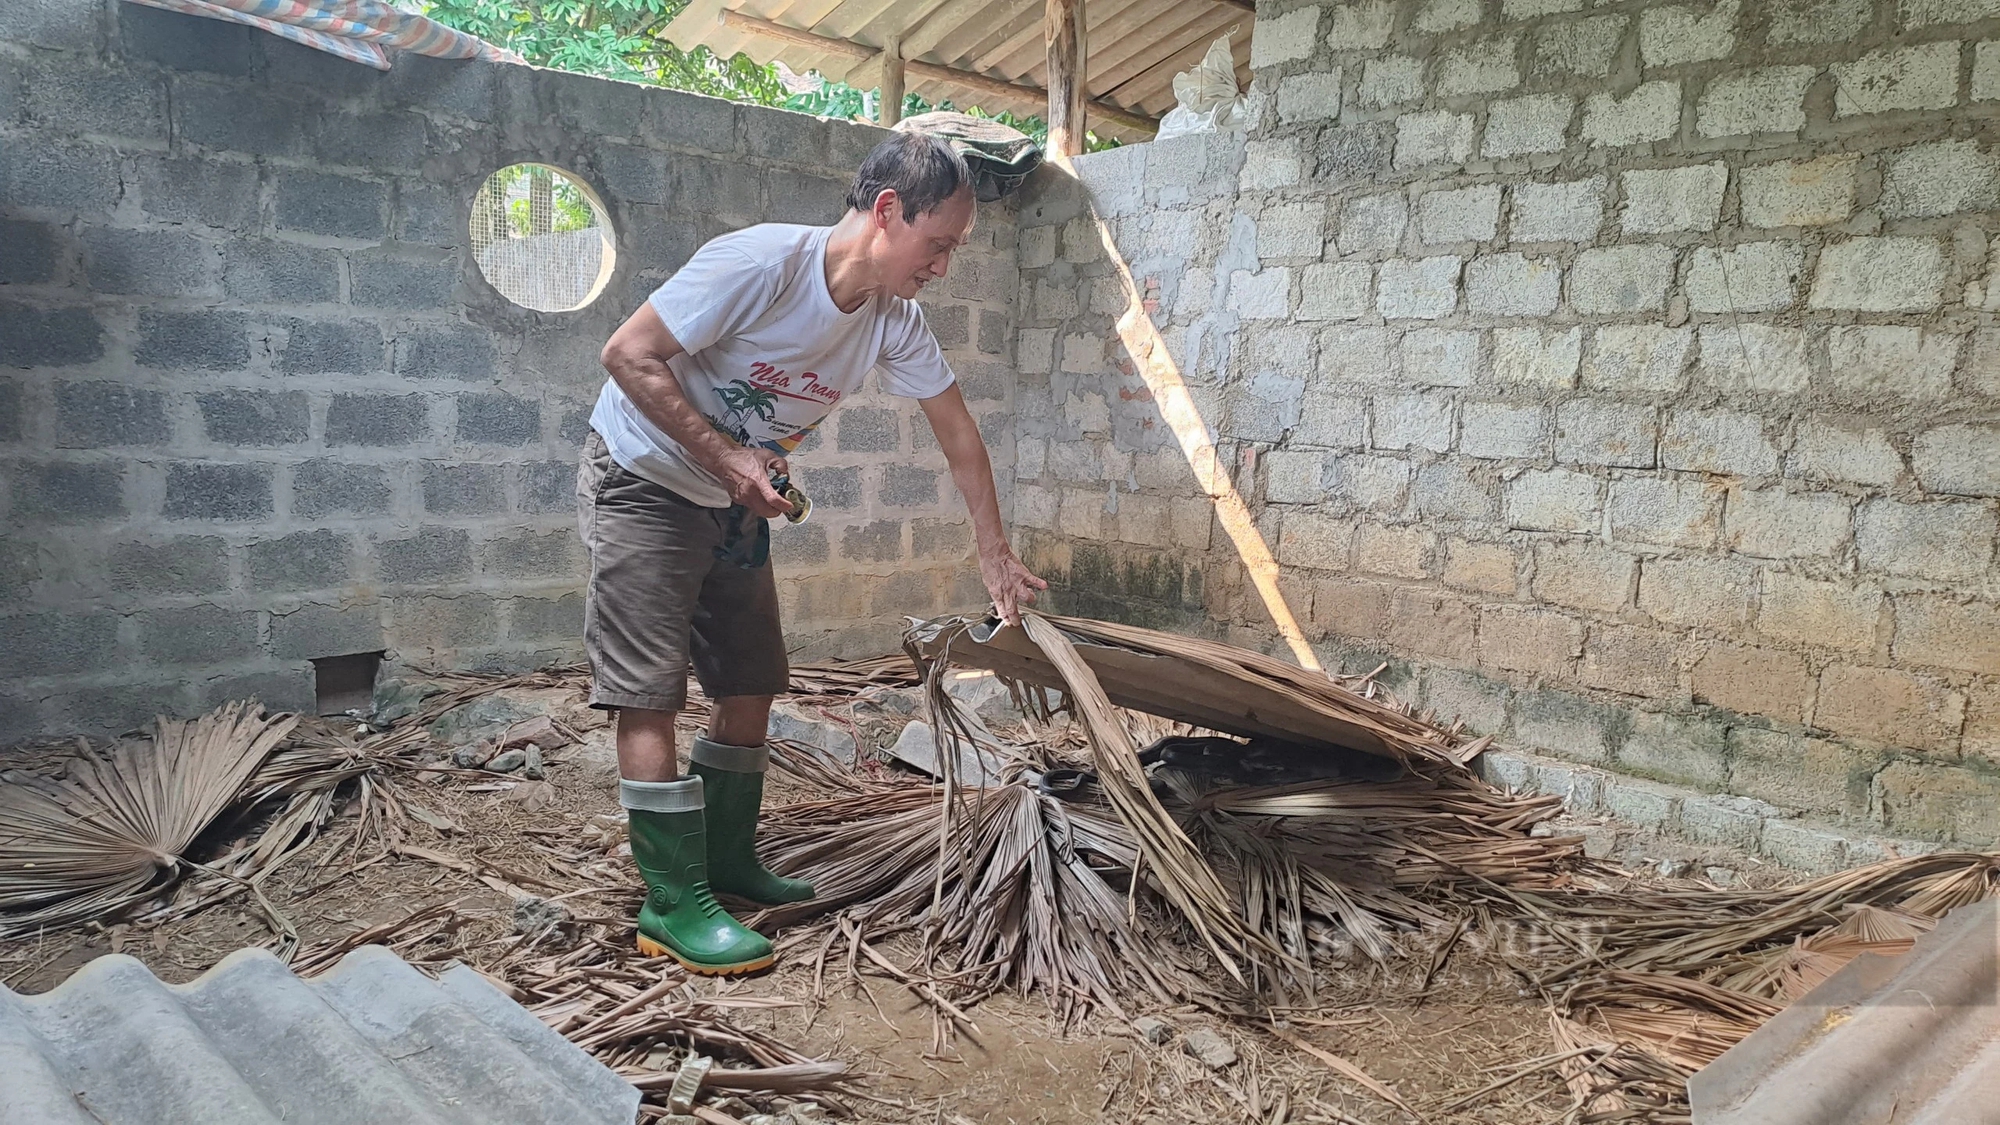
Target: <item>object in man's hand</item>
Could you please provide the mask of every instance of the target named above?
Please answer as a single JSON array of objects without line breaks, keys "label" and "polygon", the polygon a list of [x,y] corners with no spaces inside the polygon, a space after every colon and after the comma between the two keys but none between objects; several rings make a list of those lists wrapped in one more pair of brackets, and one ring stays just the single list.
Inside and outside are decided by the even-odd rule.
[{"label": "object in man's hand", "polygon": [[795,485],[791,483],[787,475],[779,475],[772,478],[772,487],[791,507],[784,515],[788,523],[795,524],[806,522],[812,509],[811,500]]}]

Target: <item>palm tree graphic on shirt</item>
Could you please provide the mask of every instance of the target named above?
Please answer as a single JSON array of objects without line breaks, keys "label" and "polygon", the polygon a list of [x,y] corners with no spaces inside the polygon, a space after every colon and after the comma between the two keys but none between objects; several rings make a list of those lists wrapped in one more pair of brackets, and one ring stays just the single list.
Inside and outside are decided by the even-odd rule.
[{"label": "palm tree graphic on shirt", "polygon": [[720,426],[741,442],[747,444],[749,439],[746,423],[752,415],[767,423],[775,420],[775,409],[779,401],[772,391],[738,378],[727,385],[716,388],[716,393],[726,409],[727,425]]}]

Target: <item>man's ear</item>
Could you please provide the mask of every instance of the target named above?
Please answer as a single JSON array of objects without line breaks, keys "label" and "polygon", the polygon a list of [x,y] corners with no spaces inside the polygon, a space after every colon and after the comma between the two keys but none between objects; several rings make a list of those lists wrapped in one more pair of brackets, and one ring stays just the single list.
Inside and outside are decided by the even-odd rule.
[{"label": "man's ear", "polygon": [[885,230],[889,228],[892,218],[899,217],[902,205],[899,194],[892,188],[886,188],[878,193],[871,210],[871,214],[878,228]]}]

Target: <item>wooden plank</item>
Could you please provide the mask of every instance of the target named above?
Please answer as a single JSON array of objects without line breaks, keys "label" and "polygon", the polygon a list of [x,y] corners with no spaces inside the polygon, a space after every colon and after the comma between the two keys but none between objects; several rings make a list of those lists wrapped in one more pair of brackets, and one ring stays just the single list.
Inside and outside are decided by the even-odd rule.
[{"label": "wooden plank", "polygon": [[811,50],[861,61],[873,60],[879,53],[877,49],[845,40],[829,38],[804,29],[789,26],[732,11],[724,11],[722,15],[723,25],[729,29]]},{"label": "wooden plank", "polygon": [[1050,153],[1068,157],[1080,155],[1085,149],[1087,87],[1085,79],[1087,64],[1084,0],[1045,0],[1044,33],[1047,46],[1047,148]]},{"label": "wooden plank", "polygon": [[[958,84],[974,91],[1015,98],[1024,98],[1039,111],[1048,93],[1043,87],[1009,82],[964,70],[927,63],[909,61],[906,66],[911,77]],[[1137,114],[1108,103],[1093,101],[1088,104],[1092,114],[1148,135],[1158,129],[1158,119]]]}]

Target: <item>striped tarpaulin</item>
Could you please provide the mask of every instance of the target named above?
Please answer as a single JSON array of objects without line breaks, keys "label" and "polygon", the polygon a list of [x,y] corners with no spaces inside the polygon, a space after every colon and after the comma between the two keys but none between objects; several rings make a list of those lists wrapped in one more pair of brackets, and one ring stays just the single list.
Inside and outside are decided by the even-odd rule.
[{"label": "striped tarpaulin", "polygon": [[431,56],[522,63],[520,56],[420,15],[409,14],[381,0],[126,0],[173,11],[246,24],[322,51],[385,71],[391,66],[386,48],[395,48]]}]

